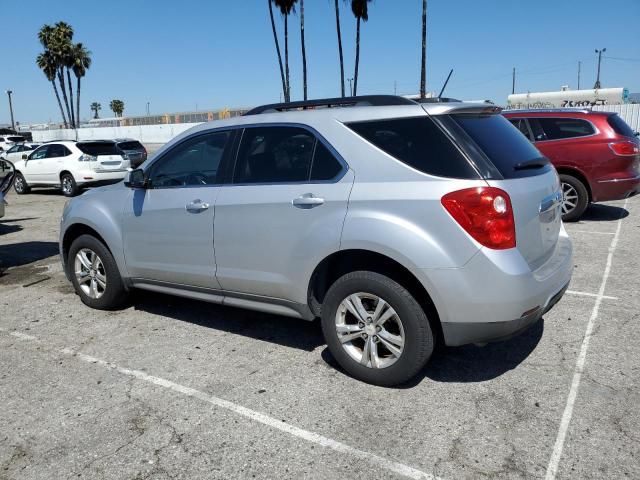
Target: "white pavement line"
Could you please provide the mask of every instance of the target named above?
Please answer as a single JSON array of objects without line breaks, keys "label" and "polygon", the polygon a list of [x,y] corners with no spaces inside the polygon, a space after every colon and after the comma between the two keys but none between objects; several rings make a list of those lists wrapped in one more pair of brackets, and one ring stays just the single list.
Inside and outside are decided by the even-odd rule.
[{"label": "white pavement line", "polygon": [[[568,294],[580,296],[585,296],[598,298],[600,295],[592,293],[578,291],[568,290],[564,293]],[[601,298],[603,299],[614,300],[618,300],[618,297],[609,296],[605,295],[602,295]]]},{"label": "white pavement line", "polygon": [[568,229],[567,231],[569,234],[576,233],[596,234],[605,235],[615,235],[615,232],[604,232],[585,230],[572,230]]},{"label": "white pavement line", "polygon": [[[545,480],[554,480],[557,474],[558,468],[572,415],[585,364],[590,341],[601,303],[604,297],[604,293],[607,281],[610,274],[613,257],[618,241],[622,223],[622,216],[617,222],[616,231],[608,250],[608,255],[602,281],[598,293],[585,333],[574,371],[572,382],[564,411],[562,417],[553,451],[546,472]],[[629,200],[626,200],[623,207],[625,211]]]},{"label": "white pavement line", "polygon": [[[319,434],[291,425],[262,413],[250,409],[234,403],[176,383],[159,377],[153,376],[141,371],[124,368],[110,362],[66,348],[58,350],[63,354],[77,358],[83,361],[117,371],[118,373],[160,386],[230,411],[309,442],[314,443],[371,463],[387,470],[411,479],[422,480],[442,480],[441,478],[414,468],[350,446]],[[8,334],[24,340],[39,341],[36,337],[12,331]],[[0,328],[0,332],[7,332],[7,330]]]}]

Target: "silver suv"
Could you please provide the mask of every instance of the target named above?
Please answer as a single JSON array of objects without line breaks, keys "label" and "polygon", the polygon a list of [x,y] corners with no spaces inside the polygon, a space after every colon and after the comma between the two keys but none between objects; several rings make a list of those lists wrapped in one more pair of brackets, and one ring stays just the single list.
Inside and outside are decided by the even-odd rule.
[{"label": "silver suv", "polygon": [[388,386],[408,381],[427,363],[437,342],[453,346],[508,338],[533,324],[561,298],[572,275],[572,245],[561,221],[559,176],[546,159],[492,106],[461,103],[420,104],[394,96],[374,96],[272,105],[256,108],[244,116],[198,125],[171,141],[140,169],[130,172],[123,183],[90,191],[66,204],[61,221],[60,250],[65,271],[84,304],[105,310],[120,306],[131,289],[149,290],[310,320],[320,317],[324,335],[332,355],[349,374],[366,382]]}]

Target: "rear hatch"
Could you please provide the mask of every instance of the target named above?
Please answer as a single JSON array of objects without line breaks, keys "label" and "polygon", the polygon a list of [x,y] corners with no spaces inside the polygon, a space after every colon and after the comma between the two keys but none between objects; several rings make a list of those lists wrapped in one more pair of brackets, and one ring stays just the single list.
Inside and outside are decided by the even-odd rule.
[{"label": "rear hatch", "polygon": [[133,165],[137,165],[141,163],[145,160],[147,155],[146,150],[140,142],[136,141],[124,141],[118,143],[118,147],[125,153]]},{"label": "rear hatch", "polygon": [[123,153],[118,147],[115,142],[105,141],[96,141],[92,142],[80,142],[75,145],[87,156],[95,158],[90,159],[92,168],[97,172],[104,171],[120,171],[125,170],[130,167],[130,161],[124,158]]},{"label": "rear hatch", "polygon": [[501,115],[496,113],[500,110],[493,108],[486,109],[461,108],[444,115],[437,116],[444,126],[456,138],[490,186],[500,188],[508,193],[512,203],[516,232],[516,247],[532,269],[536,269],[551,257],[557,244],[561,227],[561,196],[558,176],[554,168],[520,131]]}]

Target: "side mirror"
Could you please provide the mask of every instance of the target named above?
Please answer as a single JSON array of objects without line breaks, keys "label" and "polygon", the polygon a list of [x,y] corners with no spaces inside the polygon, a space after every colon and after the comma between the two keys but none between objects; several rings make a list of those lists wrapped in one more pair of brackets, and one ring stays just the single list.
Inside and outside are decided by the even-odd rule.
[{"label": "side mirror", "polygon": [[4,172],[6,167],[9,171],[4,174],[3,178],[0,178],[0,191],[3,195],[7,193],[12,185],[15,178],[15,169],[12,163],[6,160],[2,160],[3,166],[2,171]]},{"label": "side mirror", "polygon": [[21,158],[24,160],[27,160],[28,156],[27,154],[23,154]]},{"label": "side mirror", "polygon": [[131,170],[127,175],[124,180],[124,186],[131,188],[137,188],[146,189],[148,185],[147,186],[147,181],[144,170],[140,169]]}]

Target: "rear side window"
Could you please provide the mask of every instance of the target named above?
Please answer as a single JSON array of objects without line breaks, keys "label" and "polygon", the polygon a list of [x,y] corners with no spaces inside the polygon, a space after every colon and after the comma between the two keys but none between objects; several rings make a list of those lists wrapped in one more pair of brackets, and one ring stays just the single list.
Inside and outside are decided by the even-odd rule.
[{"label": "rear side window", "polygon": [[322,142],[317,141],[312,165],[311,176],[311,181],[324,181],[333,179],[339,174],[343,167],[342,165]]},{"label": "rear side window", "polygon": [[121,155],[122,153],[114,142],[89,142],[83,143],[82,142],[75,144],[83,153],[94,156],[105,155]]},{"label": "rear side window", "polygon": [[478,179],[478,174],[467,160],[446,135],[430,117],[421,117],[394,119],[351,123],[347,124],[349,128],[374,145],[396,159],[424,173],[442,177],[472,179]]},{"label": "rear side window", "polygon": [[125,141],[127,142],[122,142],[118,143],[119,148],[123,150],[143,150],[144,148],[140,142],[136,141]]},{"label": "rear side window", "polygon": [[631,127],[617,114],[614,114],[607,117],[607,122],[617,134],[629,137],[635,137],[635,134]]},{"label": "rear side window", "polygon": [[54,158],[65,157],[71,153],[64,145],[56,144],[50,145],[45,158]]},{"label": "rear side window", "polygon": [[553,118],[537,117],[536,119],[544,132],[547,140],[553,140],[573,138],[592,135],[596,132],[592,124],[586,120],[574,118]]},{"label": "rear side window", "polygon": [[526,162],[544,157],[537,148],[501,115],[465,114],[455,114],[448,117],[461,127],[497,169],[505,179],[518,178],[539,175],[547,172],[552,168],[549,164],[535,168],[520,168],[519,166]]}]

